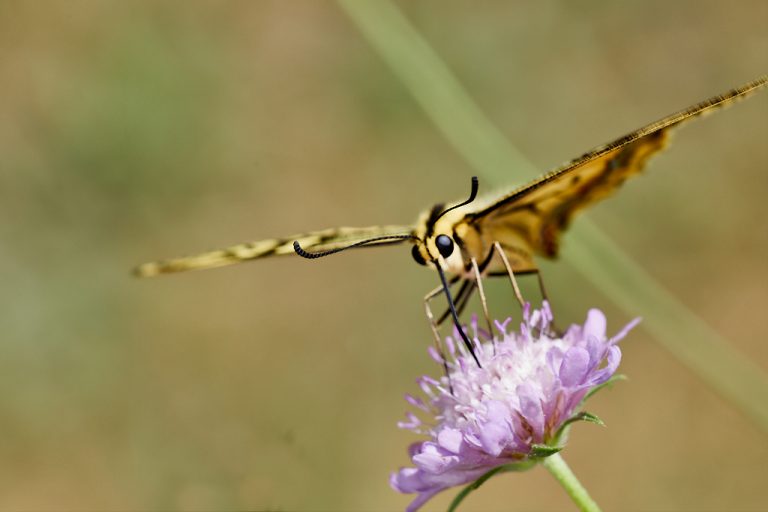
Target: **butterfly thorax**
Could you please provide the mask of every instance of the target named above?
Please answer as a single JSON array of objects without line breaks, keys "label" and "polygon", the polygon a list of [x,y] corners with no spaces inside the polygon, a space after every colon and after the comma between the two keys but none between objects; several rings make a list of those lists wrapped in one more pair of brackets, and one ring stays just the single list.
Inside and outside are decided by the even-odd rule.
[{"label": "butterfly thorax", "polygon": [[[471,258],[475,259],[481,267],[485,262],[484,269],[487,273],[505,272],[501,257],[493,256],[489,259],[494,243],[499,242],[507,255],[514,271],[519,272],[528,272],[536,268],[532,258],[533,251],[525,232],[513,225],[493,225],[486,222],[479,222],[473,216],[476,206],[468,205],[440,215],[444,208],[444,204],[437,204],[421,214],[414,229],[414,235],[419,238],[413,251],[420,253],[414,258],[432,268],[439,262],[444,270],[453,274],[468,277],[472,277]],[[450,237],[456,248],[448,257],[441,257],[436,240],[442,235]]]}]

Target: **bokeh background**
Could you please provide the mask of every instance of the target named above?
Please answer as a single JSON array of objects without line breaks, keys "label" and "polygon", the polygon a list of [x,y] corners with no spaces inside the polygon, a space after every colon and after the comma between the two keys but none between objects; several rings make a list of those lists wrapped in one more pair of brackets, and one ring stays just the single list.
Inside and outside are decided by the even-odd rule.
[{"label": "bokeh background", "polygon": [[[4,1],[0,13],[0,510],[397,510],[410,500],[387,487],[388,473],[407,462],[406,447],[415,437],[396,428],[417,375],[440,372],[425,354],[430,338],[420,299],[437,281],[401,248],[360,251],[308,263],[293,257],[139,282],[128,274],[134,263],[255,239],[333,226],[412,222],[421,208],[465,196],[472,171],[431,123],[336,3],[308,1]],[[761,1],[610,1],[452,2],[398,2],[405,14],[442,56],[490,118],[542,171],[666,114],[763,74],[768,70],[768,3]],[[587,214],[687,306],[763,368],[768,367],[768,228],[768,93],[683,128],[646,174]],[[576,425],[565,457],[605,510],[765,510],[768,438],[638,329],[624,343],[623,371],[631,380],[596,397],[590,406],[609,426]],[[573,506],[547,473],[540,469],[494,479],[467,500],[462,510],[567,510]],[[564,263],[544,266],[559,322],[580,321],[592,305],[607,311],[612,332],[630,320],[573,268]],[[498,314],[516,311],[506,283],[490,283],[490,298]],[[442,510],[455,492],[446,492],[426,509]],[[514,169],[509,169],[508,185],[520,183]]]}]

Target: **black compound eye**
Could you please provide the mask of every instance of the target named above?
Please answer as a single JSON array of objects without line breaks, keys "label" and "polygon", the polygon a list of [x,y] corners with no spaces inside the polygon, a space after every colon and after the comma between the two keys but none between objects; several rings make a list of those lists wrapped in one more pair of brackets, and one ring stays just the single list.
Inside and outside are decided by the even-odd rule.
[{"label": "black compound eye", "polygon": [[412,254],[413,258],[418,264],[422,265],[426,265],[426,262],[424,258],[419,250],[418,246],[414,245],[412,248]]},{"label": "black compound eye", "polygon": [[436,237],[435,242],[437,248],[440,253],[444,258],[448,258],[452,254],[454,247],[453,240],[448,236],[443,234]]}]

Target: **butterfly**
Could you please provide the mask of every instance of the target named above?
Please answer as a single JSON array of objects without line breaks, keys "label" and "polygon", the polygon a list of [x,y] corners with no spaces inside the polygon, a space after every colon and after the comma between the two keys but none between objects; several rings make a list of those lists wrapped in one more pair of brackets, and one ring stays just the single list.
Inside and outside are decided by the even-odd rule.
[{"label": "butterfly", "polygon": [[[450,206],[440,203],[422,213],[414,225],[377,226],[360,228],[343,227],[245,243],[192,256],[147,263],[136,267],[135,274],[141,277],[191,270],[218,267],[273,256],[293,254],[312,259],[355,248],[408,243],[412,244],[412,257],[418,263],[436,270],[442,285],[425,298],[425,302],[439,293],[445,292],[449,308],[436,323],[426,305],[432,325],[439,324],[450,314],[455,324],[459,328],[458,315],[476,286],[480,286],[480,274],[488,275],[538,273],[534,256],[554,257],[558,254],[560,234],[566,229],[576,212],[614,193],[625,180],[641,172],[650,157],[665,147],[670,130],[687,121],[743,98],[768,84],[767,75],[742,86],[687,108],[594,149],[529,183],[505,194],[477,199],[478,179],[473,177],[469,199]],[[471,354],[474,348],[460,327],[459,332]],[[454,296],[448,288],[461,281],[459,291]]]}]

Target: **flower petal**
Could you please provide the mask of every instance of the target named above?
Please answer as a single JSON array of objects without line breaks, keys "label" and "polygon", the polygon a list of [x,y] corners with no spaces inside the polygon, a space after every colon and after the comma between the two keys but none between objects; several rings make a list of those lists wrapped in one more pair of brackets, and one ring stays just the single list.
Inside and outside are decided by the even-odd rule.
[{"label": "flower petal", "polygon": [[422,484],[421,480],[422,472],[415,468],[407,467],[409,468],[402,468],[398,471],[390,474],[390,486],[400,493],[411,493],[418,492],[422,489]]},{"label": "flower petal", "polygon": [[602,311],[593,308],[588,311],[587,318],[584,327],[583,336],[585,337],[593,336],[601,340],[605,339],[606,333],[606,319]]},{"label": "flower petal", "polygon": [[520,413],[532,428],[534,433],[534,442],[539,442],[543,440],[544,426],[544,416],[541,404],[541,395],[530,383],[526,382],[518,386],[516,390],[520,405]]},{"label": "flower petal", "polygon": [[554,374],[558,373],[562,363],[564,356],[564,352],[560,347],[556,346],[552,346],[547,352],[546,356],[546,360],[549,370]]},{"label": "flower petal", "polygon": [[425,441],[419,441],[411,444],[408,448],[408,453],[411,458],[420,452]]},{"label": "flower petal", "polygon": [[566,353],[561,364],[559,371],[559,377],[563,386],[568,387],[575,387],[584,382],[589,364],[590,360],[589,352],[585,348],[579,347],[572,347]]},{"label": "flower petal", "polygon": [[450,428],[443,428],[437,435],[437,439],[439,446],[448,451],[455,454],[459,454],[462,450],[463,444],[463,436],[461,430]]},{"label": "flower petal", "polygon": [[406,411],[406,416],[409,420],[407,422],[401,421],[397,423],[398,428],[410,430],[414,430],[418,428],[422,424],[421,420],[412,413]]},{"label": "flower petal", "polygon": [[609,340],[609,343],[614,344],[624,338],[628,333],[631,330],[639,324],[642,319],[639,316],[631,321],[615,335]]},{"label": "flower petal", "polygon": [[406,394],[405,399],[408,403],[417,408],[426,412],[430,412],[428,408],[421,398],[414,396],[410,394]]},{"label": "flower petal", "polygon": [[416,512],[423,505],[428,501],[436,494],[447,488],[449,486],[445,486],[429,490],[429,491],[420,493],[408,506],[406,509],[406,512]]},{"label": "flower petal", "polygon": [[480,440],[483,451],[494,457],[499,456],[509,444],[514,441],[514,435],[511,428],[510,417],[510,410],[505,404],[499,401],[491,401],[486,404],[487,409],[483,420],[479,425],[478,439]]},{"label": "flower petal", "polygon": [[420,452],[413,456],[412,459],[417,468],[433,474],[440,474],[456,464],[460,460],[457,456],[446,451],[441,448],[436,444],[428,441],[423,444]]},{"label": "flower petal", "polygon": [[621,360],[621,351],[619,347],[614,345],[609,348],[606,359],[606,366],[599,370],[592,376],[588,382],[589,386],[595,386],[606,382],[615,372]]}]

